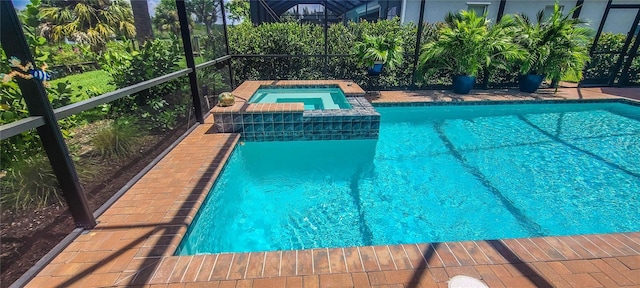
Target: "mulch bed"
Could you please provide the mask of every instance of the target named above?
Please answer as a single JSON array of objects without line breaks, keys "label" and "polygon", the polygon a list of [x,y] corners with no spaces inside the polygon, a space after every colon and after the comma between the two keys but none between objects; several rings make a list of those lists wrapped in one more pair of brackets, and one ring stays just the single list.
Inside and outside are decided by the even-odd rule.
[{"label": "mulch bed", "polygon": [[[1,248],[0,257],[0,287],[7,287],[21,276],[65,237],[75,228],[74,222],[66,206],[52,205],[44,208],[28,211],[3,211],[0,215]],[[88,183],[83,183],[90,207],[95,211],[110,198],[147,165],[186,131],[188,125],[184,124],[165,134],[145,138],[140,148],[141,153],[137,156],[121,163],[103,159],[99,160],[93,166],[104,168]]]}]

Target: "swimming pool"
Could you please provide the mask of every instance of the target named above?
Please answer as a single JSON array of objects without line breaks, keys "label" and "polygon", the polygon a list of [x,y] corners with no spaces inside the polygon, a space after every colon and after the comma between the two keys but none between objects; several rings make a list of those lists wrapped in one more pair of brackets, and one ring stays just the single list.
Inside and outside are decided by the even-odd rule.
[{"label": "swimming pool", "polygon": [[640,108],[617,103],[596,104],[545,104],[377,108],[381,115],[379,140],[266,142],[248,142],[237,147],[190,228],[177,253],[181,255],[224,252],[240,252],[390,244],[492,239],[541,236],[640,231],[640,201]]},{"label": "swimming pool", "polygon": [[352,107],[347,101],[345,96],[341,89],[337,87],[322,87],[312,86],[304,87],[294,86],[292,87],[282,86],[276,87],[262,87],[258,89],[250,99],[248,103],[296,103],[303,102],[305,110],[347,109]]}]

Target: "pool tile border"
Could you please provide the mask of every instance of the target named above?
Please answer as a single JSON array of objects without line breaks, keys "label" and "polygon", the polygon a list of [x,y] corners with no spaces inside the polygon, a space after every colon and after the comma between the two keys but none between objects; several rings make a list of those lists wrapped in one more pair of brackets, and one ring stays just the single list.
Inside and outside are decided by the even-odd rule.
[{"label": "pool tile border", "polygon": [[[234,105],[227,107],[222,107],[216,106],[211,109],[211,114],[251,112],[299,112],[304,111],[304,105],[300,103],[265,104],[261,103],[247,103],[252,96],[261,86],[274,87],[285,87],[316,86],[321,87],[332,86],[336,86],[340,88],[346,96],[364,96],[365,92],[360,86],[349,80],[261,80],[257,81],[246,81],[231,92],[236,96]],[[264,107],[269,107],[266,111]]]},{"label": "pool tile border", "polygon": [[559,104],[582,103],[621,103],[636,106],[640,106],[640,102],[628,99],[618,98],[610,98],[608,99],[573,99],[551,100],[547,99],[541,100],[495,100],[473,101],[454,101],[450,102],[432,101],[399,102],[376,102],[372,103],[373,107],[409,107],[432,106],[471,106],[494,105],[532,104]]}]

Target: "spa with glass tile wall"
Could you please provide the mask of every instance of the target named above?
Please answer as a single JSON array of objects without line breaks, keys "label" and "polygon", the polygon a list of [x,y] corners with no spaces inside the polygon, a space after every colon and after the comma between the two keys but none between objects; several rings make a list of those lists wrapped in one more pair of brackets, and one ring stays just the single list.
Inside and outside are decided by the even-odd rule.
[{"label": "spa with glass tile wall", "polygon": [[378,139],[380,116],[365,98],[352,96],[346,99],[352,107],[351,109],[309,110],[294,112],[242,112],[220,113],[214,114],[214,123],[219,132],[241,133],[243,141],[283,141],[306,140],[336,140],[359,139]]}]

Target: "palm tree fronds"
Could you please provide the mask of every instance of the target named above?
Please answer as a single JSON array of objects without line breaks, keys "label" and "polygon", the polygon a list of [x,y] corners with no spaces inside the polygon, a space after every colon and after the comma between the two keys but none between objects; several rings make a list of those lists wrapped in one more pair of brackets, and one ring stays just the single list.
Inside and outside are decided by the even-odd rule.
[{"label": "palm tree fronds", "polygon": [[580,71],[589,59],[587,48],[593,31],[587,27],[577,26],[586,22],[578,18],[574,19],[571,15],[575,8],[563,15],[559,3],[555,3],[553,14],[544,19],[543,10],[539,11],[537,17],[538,23],[532,24],[525,15],[514,15],[517,29],[515,40],[529,55],[520,62],[521,73],[543,74],[554,80],[558,80],[572,70]]},{"label": "palm tree fronds", "polygon": [[135,29],[133,25],[132,11],[128,3],[120,0],[113,1],[105,0],[78,0],[74,1],[50,1],[48,6],[41,7],[42,27],[40,34],[52,42],[58,42],[69,39],[82,43],[86,43],[90,45],[92,50],[98,51],[104,48],[104,43],[110,39],[117,37],[133,38],[135,35]]}]

